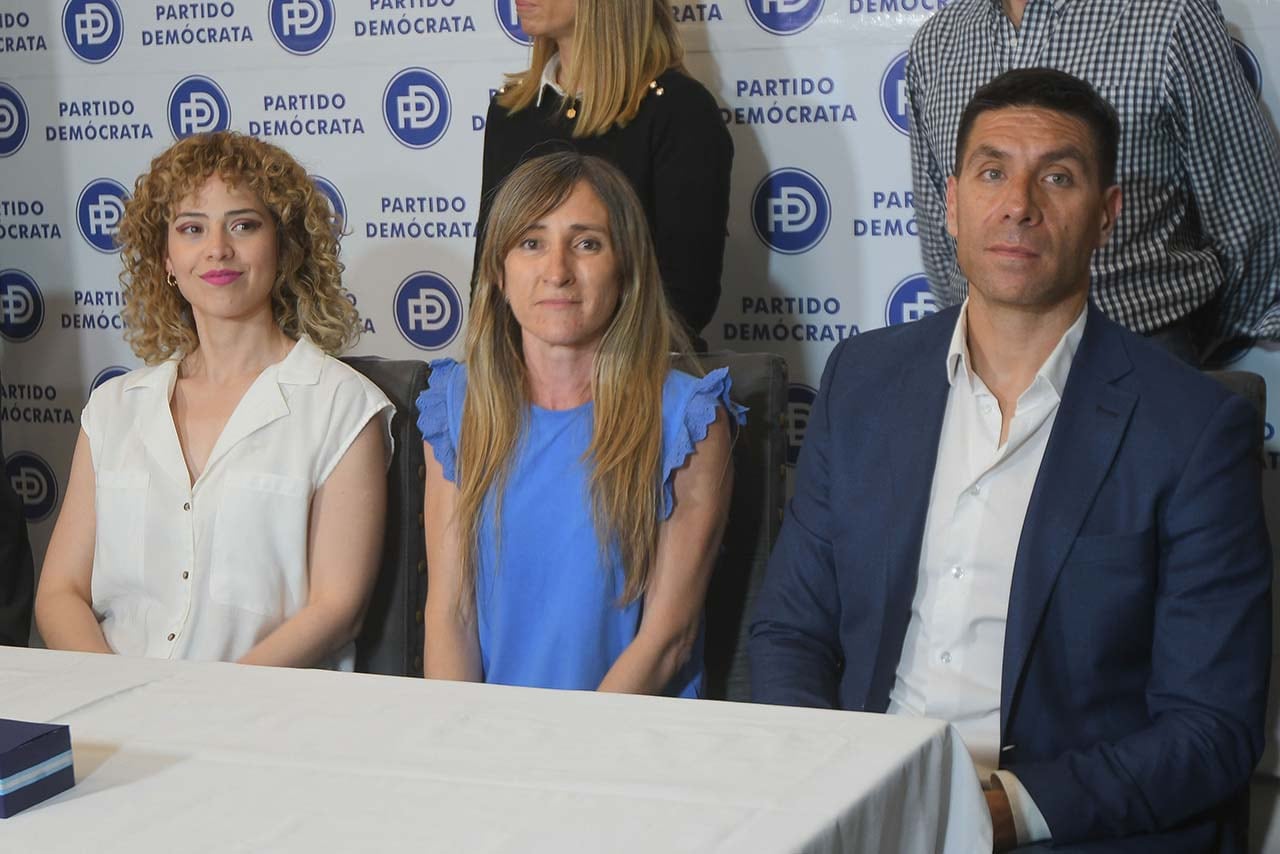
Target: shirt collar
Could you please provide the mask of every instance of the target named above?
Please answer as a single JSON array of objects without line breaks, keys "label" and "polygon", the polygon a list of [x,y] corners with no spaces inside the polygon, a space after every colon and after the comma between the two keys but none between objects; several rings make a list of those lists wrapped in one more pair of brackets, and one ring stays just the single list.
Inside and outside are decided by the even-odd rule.
[{"label": "shirt collar", "polygon": [[548,86],[561,98],[566,97],[566,91],[557,83],[557,78],[561,64],[559,53],[554,53],[548,60],[543,67],[536,105],[541,106],[543,94]]},{"label": "shirt collar", "polygon": [[[1055,13],[1061,14],[1073,0],[1050,0]],[[1003,0],[989,0],[990,5],[994,11],[1004,16]]]},{"label": "shirt collar", "polygon": [[[1073,359],[1083,335],[1088,313],[1087,302],[1080,314],[1064,334],[1037,372],[1037,377],[1042,378],[1050,384],[1060,400],[1063,394]],[[967,343],[967,312],[970,301],[966,298],[957,319],[946,359],[947,382],[954,386],[958,377],[968,379],[971,375],[971,359]]]},{"label": "shirt collar", "polygon": [[[275,381],[279,384],[302,385],[312,385],[318,382],[326,354],[304,334],[282,361],[266,369],[276,371]],[[175,381],[182,355],[178,354],[158,365],[132,372],[125,379],[124,387],[125,391],[141,387],[171,390]]]}]

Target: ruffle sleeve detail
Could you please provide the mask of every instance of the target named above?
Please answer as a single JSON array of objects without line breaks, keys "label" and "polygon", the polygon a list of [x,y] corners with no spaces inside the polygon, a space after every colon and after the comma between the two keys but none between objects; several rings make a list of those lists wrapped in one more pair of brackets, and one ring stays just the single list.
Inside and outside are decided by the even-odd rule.
[{"label": "ruffle sleeve detail", "polygon": [[721,367],[700,378],[687,377],[691,387],[684,397],[682,411],[665,418],[666,431],[663,453],[662,519],[668,519],[674,507],[673,475],[685,462],[700,442],[706,438],[710,425],[716,420],[718,407],[723,407],[730,417],[730,423],[735,428],[745,423],[747,408],[732,401],[730,397],[732,382],[727,368]]},{"label": "ruffle sleeve detail", "polygon": [[456,450],[450,424],[450,389],[459,373],[460,365],[452,359],[445,358],[430,362],[431,370],[427,388],[420,393],[416,401],[418,413],[417,424],[423,438],[431,447],[435,458],[441,465],[445,478],[456,483]]}]

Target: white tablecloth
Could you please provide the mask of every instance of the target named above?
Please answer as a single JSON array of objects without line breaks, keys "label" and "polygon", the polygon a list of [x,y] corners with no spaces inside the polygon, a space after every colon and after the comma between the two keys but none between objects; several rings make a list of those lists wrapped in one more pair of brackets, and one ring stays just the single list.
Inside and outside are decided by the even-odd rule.
[{"label": "white tablecloth", "polygon": [[77,784],[73,789],[0,824],[0,852],[312,852],[343,851],[533,852],[956,852],[990,851],[990,823],[973,767],[957,735],[944,723],[884,716],[701,701],[535,690],[375,676],[0,648],[0,717],[66,723],[71,727]]}]

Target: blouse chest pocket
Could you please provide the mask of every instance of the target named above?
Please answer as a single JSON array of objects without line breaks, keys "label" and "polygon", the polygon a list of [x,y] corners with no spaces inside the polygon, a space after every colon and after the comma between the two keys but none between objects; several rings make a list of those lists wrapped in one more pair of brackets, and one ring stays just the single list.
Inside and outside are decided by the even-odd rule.
[{"label": "blouse chest pocket", "polygon": [[307,595],[307,536],[311,489],[308,480],[284,475],[238,472],[229,474],[224,483],[213,529],[210,574],[210,596],[219,604],[283,619],[300,609]]},{"label": "blouse chest pocket", "polygon": [[95,473],[95,555],[92,578],[95,587],[118,584],[133,586],[143,584],[143,565],[149,473],[141,470],[101,470]]}]

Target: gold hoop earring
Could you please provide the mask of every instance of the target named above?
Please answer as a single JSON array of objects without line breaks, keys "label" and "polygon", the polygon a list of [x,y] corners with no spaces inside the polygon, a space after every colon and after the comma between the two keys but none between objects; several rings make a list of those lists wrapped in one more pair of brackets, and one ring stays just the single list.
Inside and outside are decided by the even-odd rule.
[{"label": "gold hoop earring", "polygon": [[171,288],[176,288],[178,283],[175,277],[172,272],[168,272],[166,278],[166,282]]}]

